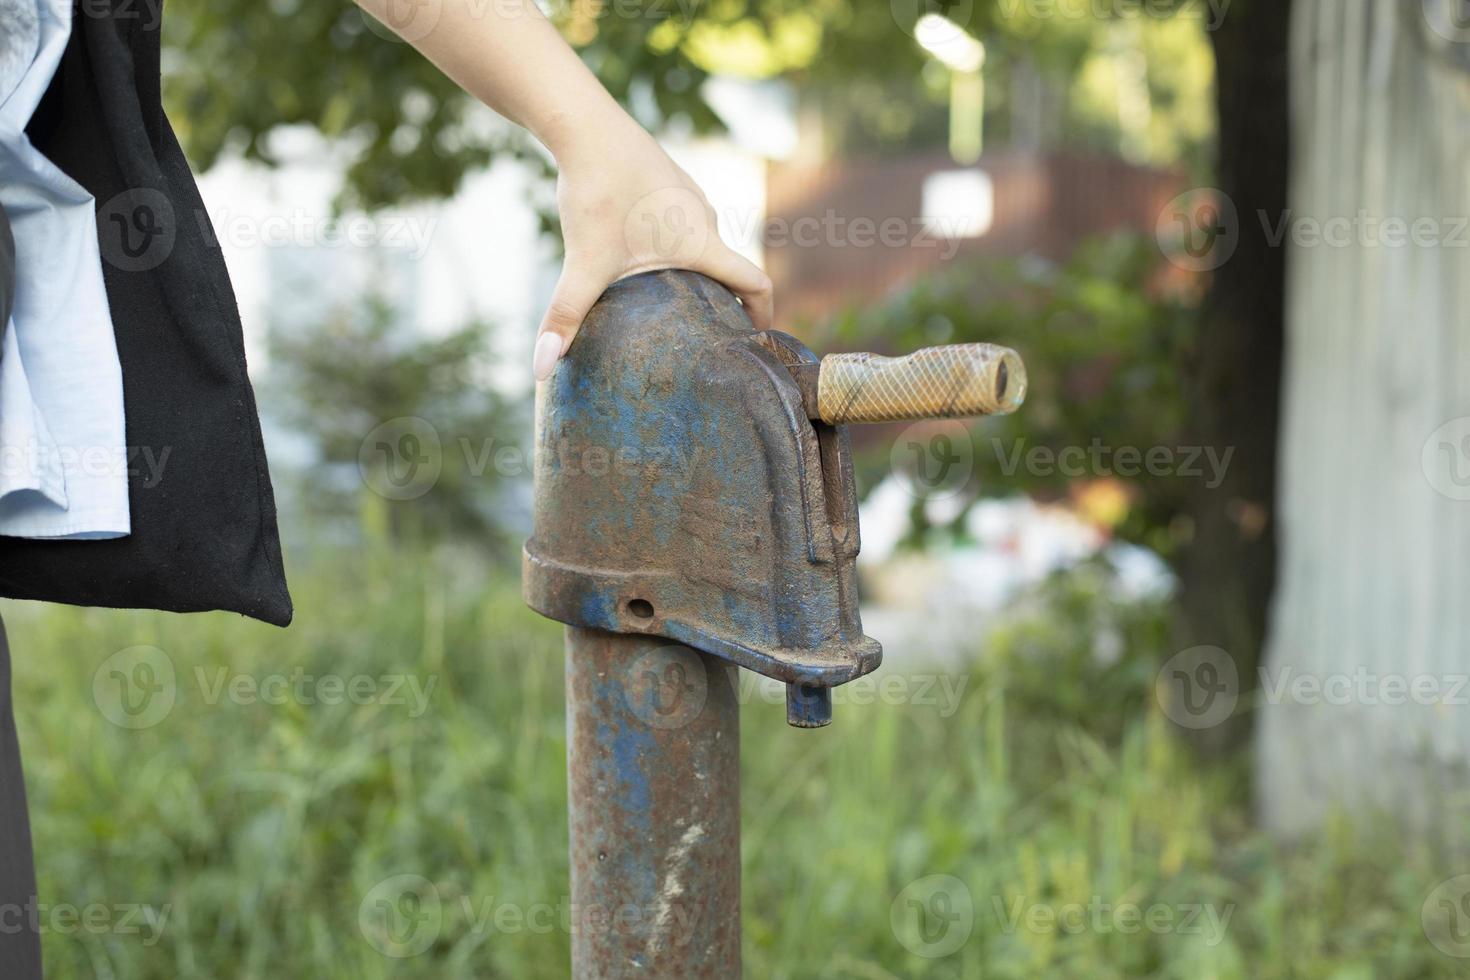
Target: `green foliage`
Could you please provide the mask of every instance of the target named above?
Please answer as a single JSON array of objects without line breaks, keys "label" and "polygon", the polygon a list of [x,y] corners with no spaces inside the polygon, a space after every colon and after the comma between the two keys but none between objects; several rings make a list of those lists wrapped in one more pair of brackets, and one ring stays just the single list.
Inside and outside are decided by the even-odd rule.
[{"label": "green foliage", "polygon": [[[528,456],[515,446],[526,422],[487,381],[489,326],[477,322],[443,336],[426,336],[407,327],[387,303],[373,298],[358,309],[339,310],[321,325],[304,330],[274,328],[269,336],[272,367],[265,387],[278,418],[311,442],[319,464],[307,469],[296,497],[314,522],[357,513],[369,538],[394,540],[458,538],[483,544],[504,543],[497,507],[509,478],[525,475]],[[505,458],[495,455],[508,447],[517,453],[514,472],[499,473]],[[385,483],[401,471],[407,478]]]},{"label": "green foliage", "polygon": [[207,170],[227,148],[236,147],[247,159],[277,163],[267,137],[277,125],[306,124],[330,138],[350,139],[360,147],[349,175],[350,203],[372,206],[415,197],[450,194],[464,170],[487,163],[492,148],[488,139],[454,136],[465,131],[468,103],[436,68],[405,46],[370,31],[365,15],[350,3],[192,1],[169,6],[167,107],[194,165]]},{"label": "green foliage", "polygon": [[[1182,469],[1187,397],[1184,378],[1196,322],[1196,308],[1157,287],[1158,246],[1139,236],[1120,235],[1082,245],[1068,263],[1055,266],[1032,260],[980,260],[925,277],[885,302],[850,309],[824,328],[835,335],[828,346],[900,352],[943,343],[992,342],[1015,348],[1026,362],[1031,383],[1025,410],[1011,417],[983,420],[971,426],[979,496],[1006,496],[1021,492],[1045,499],[1062,497],[1075,488],[1076,466],[1033,466],[1035,450],[1055,456],[1070,447],[1086,451],[1082,465],[1090,476],[1117,475],[1115,452],[1127,446],[1144,453],[1156,446],[1174,451],[1175,470]],[[1172,472],[1159,476],[1140,465],[1137,476],[1119,476],[1133,496],[1118,533],[1168,556],[1175,551],[1174,526],[1184,509],[1190,479]],[[870,480],[888,463],[886,454],[862,460]],[[1094,445],[1111,452],[1098,467],[1092,463]]]},{"label": "green foliage", "polygon": [[[193,164],[207,170],[226,150],[236,149],[248,159],[277,163],[268,135],[282,124],[303,124],[341,142],[352,158],[342,204],[367,208],[451,194],[468,171],[484,166],[498,153],[534,157],[530,142],[514,131],[486,124],[482,109],[420,54],[350,3],[291,0],[181,0],[168,6],[166,105]],[[605,16],[588,24],[565,22],[585,58],[616,97],[628,103],[635,90],[652,93],[650,124],[678,117],[703,130],[717,122],[697,91],[705,73],[677,48],[651,47],[648,36],[665,24],[678,24],[680,4],[658,3],[644,16]],[[436,4],[414,5],[405,0],[404,9],[433,12]],[[585,3],[565,10],[588,10]]]},{"label": "green foliage", "polygon": [[[1154,13],[1138,15],[1139,5],[1001,0],[950,4],[952,16],[986,44],[985,140],[990,148],[1018,144],[1029,149],[1086,148],[1143,163],[1203,170],[1214,130],[1213,59],[1198,5],[1186,5],[1187,14],[1173,15],[1161,4],[1142,5]],[[820,53],[797,77],[804,97],[820,110],[826,142],[834,153],[892,154],[944,147],[948,130],[949,74],[912,39],[912,15],[939,8],[941,4],[866,4],[823,32]]]},{"label": "green foliage", "polygon": [[1099,558],[1054,576],[1020,598],[997,626],[988,643],[987,678],[1005,688],[1010,705],[1030,720],[1082,727],[1091,738],[1112,744],[1122,739],[1133,722],[1151,712],[1154,702],[1153,680],[1160,665],[1154,654],[1172,648],[1166,599],[1124,603],[1116,599],[1114,578],[1109,566]]},{"label": "green foliage", "polygon": [[[1210,110],[1208,46],[1194,24],[1146,17],[1124,53],[1141,52],[1146,69],[1140,87],[1124,95],[1147,103],[1143,126],[1151,136],[1137,149],[1138,135],[1120,120],[1140,118],[1139,112],[1122,113],[1111,81],[1118,46],[1110,18],[1081,3],[1059,5],[1083,16],[1035,16],[1030,4],[1001,0],[942,4],[783,0],[569,0],[551,5],[554,20],[612,94],[650,128],[676,127],[702,134],[722,125],[701,91],[709,73],[788,77],[824,116],[832,149],[871,152],[942,145],[946,124],[946,75],[911,36],[917,15],[942,6],[989,46],[990,116],[1002,141],[1039,105],[1051,107],[1039,126],[1050,144],[1083,142],[1162,163],[1191,157],[1206,140]],[[349,2],[314,4],[294,0],[174,0],[169,4],[164,99],[192,163],[204,171],[229,150],[271,165],[280,160],[270,135],[280,125],[305,125],[335,141],[348,166],[341,204],[366,209],[453,193],[465,175],[501,154],[545,164],[523,133],[488,121],[486,112],[417,52]],[[395,0],[413,16],[431,16],[440,1]],[[1036,78],[1043,94],[1012,92],[1021,75]],[[1101,65],[1102,84],[1077,84],[1088,65]],[[467,0],[488,10],[495,0]]]},{"label": "green foliage", "polygon": [[[300,613],[288,632],[222,615],[182,616],[5,604],[17,671],[15,701],[27,765],[43,902],[51,906],[148,904],[170,910],[161,935],[85,929],[48,917],[45,950],[51,976],[116,980],[565,978],[569,937],[482,918],[497,909],[563,902],[567,873],[560,628],[524,610],[514,581],[485,577],[481,568],[411,550],[315,557],[291,570]],[[817,733],[787,729],[780,700],[750,695],[742,712],[746,973],[764,978],[1302,978],[1459,976],[1459,966],[1430,947],[1420,927],[1420,904],[1464,855],[1429,854],[1424,840],[1386,837],[1364,823],[1337,822],[1323,837],[1280,849],[1249,831],[1241,762],[1204,766],[1174,735],[1152,700],[1152,675],[1162,657],[1157,609],[1118,610],[1091,573],[1053,583],[979,654],[936,669],[963,693],[947,712],[916,698],[839,703],[835,726]],[[179,694],[171,712],[151,727],[128,731],[105,720],[94,700],[94,673],[116,649],[150,643],[172,659]],[[960,878],[974,901],[974,933],[953,956],[929,960],[907,952],[892,931],[890,907],[909,882],[934,873]],[[434,689],[417,716],[405,705],[209,698],[220,677],[411,675]],[[388,959],[365,940],[358,914],[375,883],[405,873],[432,881],[444,909],[437,940],[422,956]],[[1223,932],[1119,928],[1109,916],[1066,929],[1015,916],[1037,907],[1059,911],[1074,903],[1160,907],[1175,918],[1200,905],[1226,923]],[[1111,657],[1099,660],[1093,636],[1099,623],[1124,640]],[[878,677],[921,678],[935,666],[888,662]]]}]

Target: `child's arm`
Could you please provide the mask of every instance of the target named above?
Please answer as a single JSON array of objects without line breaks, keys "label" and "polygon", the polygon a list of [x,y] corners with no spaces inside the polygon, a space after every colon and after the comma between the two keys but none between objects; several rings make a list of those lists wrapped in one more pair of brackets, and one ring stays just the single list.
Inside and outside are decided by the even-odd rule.
[{"label": "child's arm", "polygon": [[[538,381],[548,376],[576,333],[586,313],[608,285],[627,275],[660,268],[683,268],[704,273],[726,284],[742,301],[756,328],[768,328],[772,315],[772,285],[764,272],[728,248],[718,236],[714,213],[695,184],[605,90],[530,0],[431,0],[403,30],[406,39],[471,94],[538,137],[551,150],[559,169],[558,204],[566,246],[566,261],[535,346],[534,369]],[[392,6],[405,0],[357,0],[366,11],[392,26]]]}]

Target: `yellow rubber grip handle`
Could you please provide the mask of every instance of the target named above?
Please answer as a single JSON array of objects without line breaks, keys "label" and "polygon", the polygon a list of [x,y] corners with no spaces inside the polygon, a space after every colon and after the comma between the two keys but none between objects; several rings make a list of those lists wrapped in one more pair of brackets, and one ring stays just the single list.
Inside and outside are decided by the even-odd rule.
[{"label": "yellow rubber grip handle", "polygon": [[832,354],[821,360],[817,389],[818,415],[827,424],[870,423],[1008,414],[1020,407],[1026,395],[1027,378],[1024,364],[1015,350],[988,344],[963,344],[923,349],[902,357],[887,357],[866,353]]}]

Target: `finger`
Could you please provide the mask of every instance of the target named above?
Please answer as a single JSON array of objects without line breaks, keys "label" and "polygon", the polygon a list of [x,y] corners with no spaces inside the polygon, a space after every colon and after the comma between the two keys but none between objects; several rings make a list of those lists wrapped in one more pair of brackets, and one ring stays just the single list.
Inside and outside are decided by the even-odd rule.
[{"label": "finger", "polygon": [[559,358],[565,354],[587,314],[605,289],[606,284],[575,269],[569,263],[563,270],[539,329],[533,355],[533,372],[537,381],[543,381],[552,373]]},{"label": "finger", "polygon": [[773,287],[769,276],[757,266],[721,243],[704,257],[696,270],[712,277],[725,285],[740,298],[756,330],[770,329],[773,321]]}]

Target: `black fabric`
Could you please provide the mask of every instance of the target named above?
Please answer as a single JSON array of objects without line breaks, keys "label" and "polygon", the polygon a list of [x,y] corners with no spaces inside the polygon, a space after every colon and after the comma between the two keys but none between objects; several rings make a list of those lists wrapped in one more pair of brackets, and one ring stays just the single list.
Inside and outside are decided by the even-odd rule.
[{"label": "black fabric", "polygon": [[10,654],[4,628],[0,622],[0,976],[8,980],[41,980],[41,950],[34,864],[23,777],[11,696]]},{"label": "black fabric", "polygon": [[0,208],[0,337],[2,339],[13,307],[16,271],[15,262],[15,248],[8,218],[3,208]]},{"label": "black fabric", "polygon": [[185,158],[160,105],[160,0],[87,0],[74,6],[72,33],[59,70],[27,130],[33,144],[95,196],[105,279],[123,372],[130,480],[131,536],[109,541],[30,541],[0,537],[0,595],[90,605],[157,608],[174,611],[231,610],[283,626],[291,619],[272,493],[253,394],[246,372],[242,330],[224,261]]}]

